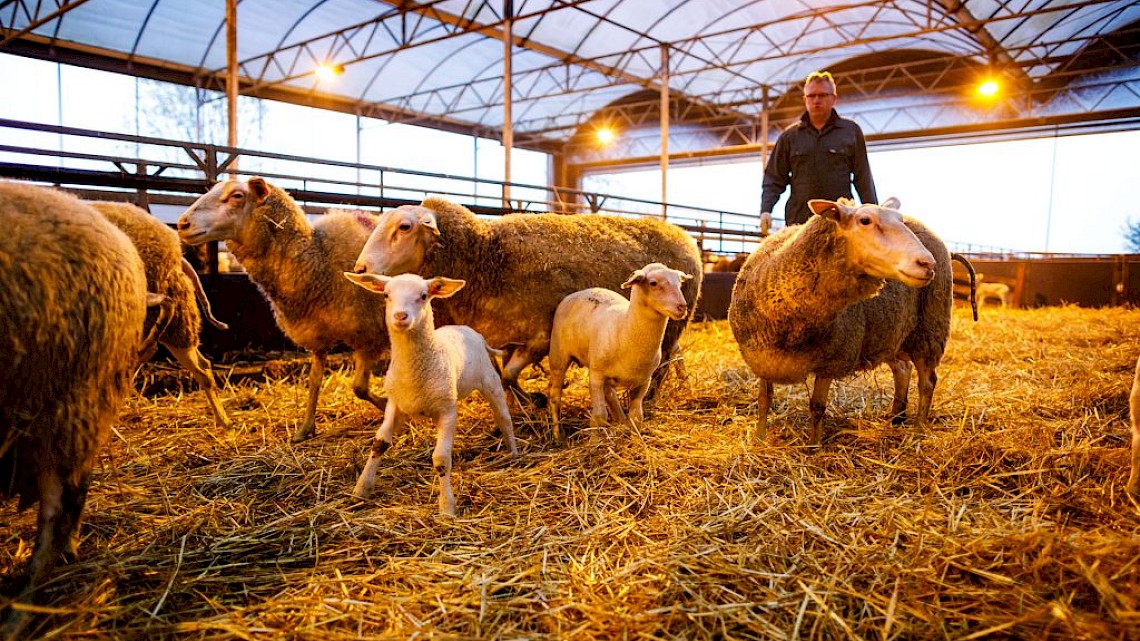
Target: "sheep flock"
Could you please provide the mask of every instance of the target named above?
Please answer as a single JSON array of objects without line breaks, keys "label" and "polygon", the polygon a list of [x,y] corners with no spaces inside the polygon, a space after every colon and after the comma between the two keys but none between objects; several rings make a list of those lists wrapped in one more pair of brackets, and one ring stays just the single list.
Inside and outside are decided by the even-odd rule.
[{"label": "sheep flock", "polygon": [[[906,267],[910,282],[897,282],[879,265],[843,295],[902,297],[907,312],[860,311],[862,350],[895,322],[880,356],[831,366],[843,348],[808,358],[787,334],[778,364],[804,373],[779,377],[749,351],[752,318],[692,323],[702,270],[700,253],[682,236],[639,237],[647,251],[596,284],[569,278],[559,299],[597,287],[619,297],[657,262],[674,276],[685,310],[660,319],[675,335],[640,332],[673,368],[637,421],[597,420],[586,362],[568,370],[548,408],[535,400],[554,396],[540,355],[558,348],[550,279],[538,282],[518,261],[501,263],[505,280],[479,270],[506,241],[496,222],[455,226],[470,213],[439,198],[376,216],[347,212],[309,224],[285,192],[265,181],[224,182],[188,211],[179,230],[184,242],[223,237],[267,297],[288,336],[309,337],[301,347],[326,356],[334,342],[353,350],[353,367],[330,370],[316,358],[299,392],[296,377],[199,387],[177,395],[146,396],[126,391],[156,314],[145,307],[173,303],[147,275],[140,243],[102,221],[98,208],[44,189],[113,243],[69,233],[70,246],[0,236],[0,277],[22,274],[59,292],[108,292],[45,300],[132,310],[115,324],[121,345],[29,362],[22,354],[72,348],[35,347],[52,312],[32,312],[25,281],[0,280],[0,352],[20,376],[5,378],[5,399],[17,398],[31,380],[51,399],[63,385],[101,386],[104,407],[88,429],[97,446],[9,446],[30,420],[8,401],[0,428],[0,495],[53,506],[42,480],[34,491],[19,466],[61,465],[91,478],[78,539],[57,537],[45,565],[35,515],[0,502],[0,613],[9,638],[631,638],[1130,638],[1140,620],[1138,505],[1140,349],[1136,309],[995,309],[978,323],[942,289],[922,303],[949,265],[939,250],[914,259],[934,276]],[[825,202],[801,233],[865,214],[898,220],[928,247],[927,231],[889,200],[880,207]],[[117,270],[83,269],[57,257],[33,264],[30,245],[83,256],[89,245],[112,249]],[[933,359],[937,394],[920,379],[914,424],[902,423],[910,365]],[[447,409],[444,421],[414,406],[399,426],[387,416],[438,393]],[[389,325],[418,326],[414,309],[425,310],[431,338],[388,335]],[[759,251],[742,266],[737,287],[760,283],[761,260]],[[519,306],[539,298],[547,331],[533,330]],[[765,381],[788,383],[767,397],[765,438],[756,433]],[[466,368],[478,371],[483,400],[464,400]],[[380,394],[362,373],[380,365],[394,374]],[[126,297],[77,279],[128,279]],[[925,321],[934,324],[931,353],[913,347]],[[788,248],[787,229],[766,239],[761,249]],[[557,404],[566,439],[556,440],[551,410]],[[370,317],[340,321],[325,306]],[[362,281],[400,284],[383,296]],[[445,258],[460,247],[479,247],[462,260]],[[369,338],[356,346],[344,340],[363,330]],[[381,233],[396,250],[377,253]],[[501,396],[512,382],[527,393]],[[733,305],[763,294],[739,292]],[[780,284],[759,289],[777,300]],[[269,201],[270,215],[248,216]]]}]

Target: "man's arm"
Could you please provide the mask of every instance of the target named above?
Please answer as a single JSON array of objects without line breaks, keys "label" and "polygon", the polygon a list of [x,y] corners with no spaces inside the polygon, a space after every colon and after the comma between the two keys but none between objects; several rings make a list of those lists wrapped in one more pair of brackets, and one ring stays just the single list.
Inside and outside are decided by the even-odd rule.
[{"label": "man's arm", "polygon": [[770,212],[790,183],[789,143],[784,135],[780,135],[764,169],[760,212]]},{"label": "man's arm", "polygon": [[860,128],[856,124],[856,147],[853,159],[853,183],[862,203],[879,203],[869,162],[865,138]]}]

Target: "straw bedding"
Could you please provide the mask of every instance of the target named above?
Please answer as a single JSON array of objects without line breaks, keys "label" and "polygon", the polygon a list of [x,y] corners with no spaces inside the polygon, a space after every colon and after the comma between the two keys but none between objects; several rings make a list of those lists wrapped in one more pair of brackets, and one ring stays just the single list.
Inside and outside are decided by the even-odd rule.
[{"label": "straw bedding", "polygon": [[[1139,343],[1140,310],[1062,307],[1032,310],[986,309],[976,325],[958,309],[934,404],[932,426],[923,434],[881,420],[891,400],[887,368],[833,385],[823,449],[806,450],[807,397],[803,386],[778,386],[767,444],[750,443],[755,386],[724,322],[696,324],[685,337],[684,375],[670,379],[643,428],[589,429],[584,373],[573,369],[565,400],[567,425],[577,428],[563,450],[553,447],[545,414],[515,414],[522,456],[512,461],[495,436],[490,409],[474,398],[461,405],[455,476],[459,518],[438,517],[430,458],[435,430],[419,421],[395,443],[369,502],[348,496],[380,418],[373,407],[353,397],[348,368],[326,379],[316,439],[294,446],[287,441],[304,407],[304,372],[272,367],[270,376],[229,383],[222,395],[241,431],[222,433],[213,426],[200,391],[137,395],[129,401],[91,489],[78,562],[56,568],[35,633],[49,638],[310,639],[400,638],[575,639],[663,638],[690,639],[1140,638],[1140,510],[1120,490],[1127,475],[1127,395]],[[34,510],[18,514],[6,503],[0,510],[0,573],[9,583],[24,570],[33,540]],[[541,390],[544,376],[523,383]]]}]

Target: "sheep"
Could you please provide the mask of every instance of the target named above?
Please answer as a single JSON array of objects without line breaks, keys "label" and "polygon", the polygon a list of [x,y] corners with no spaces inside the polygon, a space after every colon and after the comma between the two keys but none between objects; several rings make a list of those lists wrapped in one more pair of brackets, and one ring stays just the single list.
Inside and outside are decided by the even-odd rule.
[{"label": "sheep", "polygon": [[1126,487],[1127,492],[1134,499],[1140,502],[1140,359],[1138,359],[1136,366],[1129,400],[1130,418],[1132,438],[1131,447],[1131,466],[1129,478]]},{"label": "sheep", "polygon": [[[97,212],[70,195],[50,188],[0,181],[0,353],[6,371],[0,378],[0,497],[20,497],[20,510],[39,501],[38,530],[25,581],[16,601],[30,603],[61,555],[76,555],[79,527],[94,465],[108,438],[123,399],[131,387],[146,315],[147,294],[144,267],[129,239]],[[15,638],[30,621],[27,610],[12,610],[0,633],[3,638]]]},{"label": "sheep", "polygon": [[898,212],[899,201],[893,197],[881,205],[866,204],[856,207],[849,199],[808,201],[815,216],[803,225],[790,226],[764,240],[746,262],[735,282],[729,309],[729,322],[744,360],[759,378],[757,438],[765,439],[774,383],[793,383],[815,375],[810,402],[810,446],[819,446],[828,390],[833,379],[888,363],[896,386],[889,414],[896,423],[904,420],[912,361],[918,370],[918,427],[926,424],[937,379],[937,369],[949,335],[952,300],[951,256],[942,241],[921,223]]},{"label": "sheep", "polygon": [[616,396],[615,386],[629,389],[629,423],[638,428],[644,420],[642,402],[648,388],[652,374],[660,364],[662,355],[661,346],[668,320],[681,321],[687,316],[688,307],[680,286],[693,276],[658,263],[651,263],[635,271],[620,287],[631,290],[629,301],[616,292],[602,288],[585,289],[566,297],[558,306],[554,317],[549,356],[549,394],[554,436],[560,444],[564,438],[558,421],[564,377],[571,360],[588,368],[591,399],[591,425],[598,428],[607,422],[607,403],[617,420],[624,422],[626,418]]},{"label": "sheep", "polygon": [[[454,322],[474,327],[492,347],[509,350],[509,358],[503,369],[504,383],[518,395],[524,395],[517,381],[520,372],[529,364],[539,364],[548,351],[555,309],[565,296],[591,286],[617,290],[631,272],[651,262],[661,262],[696,276],[682,287],[691,308],[685,319],[667,327],[662,347],[665,360],[672,359],[680,336],[698,301],[702,278],[701,255],[694,240],[679,227],[656,219],[597,215],[511,214],[492,221],[481,220],[465,207],[434,196],[419,205],[406,205],[384,212],[360,254],[353,271],[393,275],[408,272],[429,276],[444,274],[467,281],[465,290],[441,304]],[[659,383],[668,368],[662,367],[654,375],[654,386]],[[541,404],[541,394],[530,397]]]},{"label": "sheep", "polygon": [[988,299],[998,299],[1002,308],[1008,307],[1010,303],[1012,291],[1008,284],[997,282],[982,282],[986,275],[980,273],[976,275],[977,282],[976,289],[976,297],[978,301],[983,303]]},{"label": "sheep", "polygon": [[450,325],[436,329],[430,300],[450,297],[464,287],[465,281],[441,277],[426,280],[412,273],[393,277],[371,274],[356,274],[346,272],[344,276],[366,290],[383,295],[386,300],[385,317],[391,344],[391,362],[384,380],[388,400],[382,425],[376,433],[368,461],[352,493],[359,499],[366,499],[374,488],[376,471],[382,457],[410,416],[425,416],[433,420],[437,428],[437,440],[432,465],[440,478],[439,508],[442,515],[455,516],[455,498],[451,485],[452,451],[457,421],[457,403],[476,389],[491,404],[497,427],[505,439],[511,454],[517,456],[518,452],[505,394],[493,353],[481,335],[468,326]]},{"label": "sheep", "polygon": [[[191,375],[204,392],[217,425],[228,429],[233,425],[217,396],[217,387],[211,371],[211,364],[199,351],[199,333],[201,329],[201,320],[195,298],[201,301],[207,319],[222,330],[229,327],[214,317],[196,272],[182,256],[181,244],[177,233],[142,209],[127,203],[103,202],[89,202],[92,206],[130,238],[144,263],[149,291],[163,294],[170,305],[170,320],[162,326],[157,325],[156,341],[164,346]],[[152,354],[142,355],[148,361]]]},{"label": "sheep", "polygon": [[310,224],[302,209],[285,191],[260,177],[251,177],[248,181],[230,180],[217,184],[184,211],[176,226],[183,242],[194,246],[213,240],[224,241],[272,306],[277,323],[289,339],[312,354],[306,413],[292,440],[296,444],[315,434],[316,407],[329,352],[341,342],[353,350],[354,364],[353,392],[383,411],[384,399],[370,392],[369,384],[372,367],[387,356],[388,340],[379,299],[348,283],[340,274],[351,269],[369,234],[373,218],[361,212],[331,212]]}]

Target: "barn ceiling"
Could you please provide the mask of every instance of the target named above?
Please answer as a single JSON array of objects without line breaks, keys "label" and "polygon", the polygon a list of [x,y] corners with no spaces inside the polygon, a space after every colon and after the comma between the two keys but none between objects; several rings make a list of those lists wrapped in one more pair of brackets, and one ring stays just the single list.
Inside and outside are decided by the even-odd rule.
[{"label": "barn ceiling", "polygon": [[[504,34],[510,34],[513,136],[515,144],[589,158],[586,134],[600,120],[645,133],[642,148],[632,135],[621,153],[632,157],[657,153],[661,88],[667,83],[671,150],[739,149],[758,144],[800,113],[799,83],[813,69],[831,69],[840,79],[840,112],[857,119],[873,141],[999,129],[1011,131],[1074,124],[1140,128],[1140,4],[1132,0],[896,0],[892,1],[724,0],[240,0],[237,10],[240,93],[499,138],[504,124]],[[226,65],[225,0],[0,0],[0,52],[43,58],[224,90]],[[994,102],[979,103],[972,89],[985,74],[1001,78],[1006,89]],[[343,73],[331,81],[319,81],[314,71],[322,61],[341,66]]]}]

